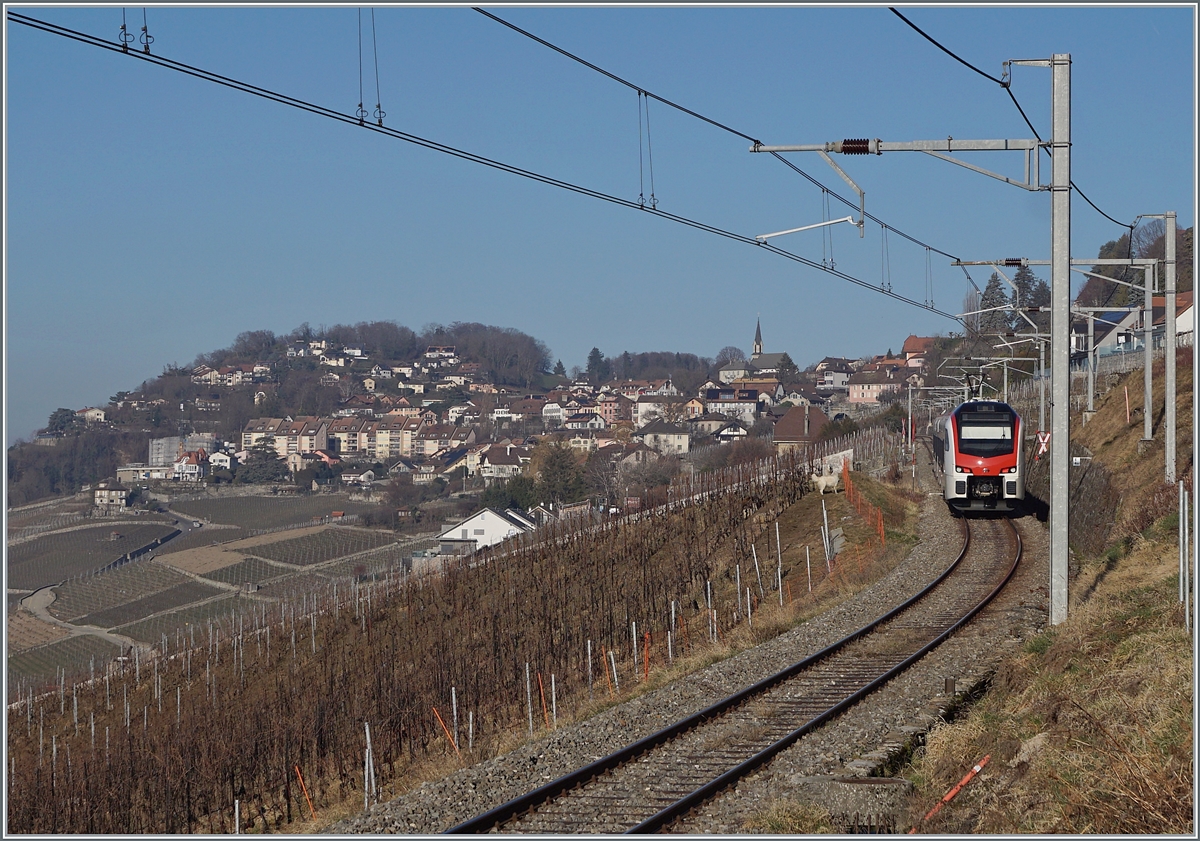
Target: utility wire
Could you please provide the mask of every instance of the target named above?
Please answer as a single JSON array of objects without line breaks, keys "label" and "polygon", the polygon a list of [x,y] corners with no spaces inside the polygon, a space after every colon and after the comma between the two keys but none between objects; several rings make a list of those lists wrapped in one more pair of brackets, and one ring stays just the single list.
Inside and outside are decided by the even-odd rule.
[{"label": "utility wire", "polygon": [[[554,51],[636,91],[648,99],[652,98],[663,104],[757,145],[765,145],[760,140],[729,126],[646,90],[625,79],[523,29],[481,8],[471,7],[477,12]],[[859,206],[857,202],[844,197],[826,187],[779,153],[769,153],[800,175],[847,206],[857,210]],[[898,230],[870,214],[865,214],[866,217],[908,240],[922,247],[932,247]],[[935,248],[936,253],[957,261],[956,256]]]},{"label": "utility wire", "polygon": [[889,7],[890,10],[919,34],[925,38],[932,44],[960,63],[982,76],[1007,88],[1009,83],[1000,79],[996,78],[976,67],[954,53],[944,46],[939,43],[909,20],[895,8]]},{"label": "utility wire", "polygon": [[[499,161],[392,128],[362,123],[357,116],[348,114],[157,55],[131,52],[125,54],[155,65],[350,125],[358,125],[370,131],[535,181],[628,208],[640,210],[689,227],[759,248],[901,302],[962,323],[960,317],[879,287],[861,279],[773,245],[700,221],[647,206],[641,206],[636,202]],[[7,16],[9,21],[112,52],[123,52],[120,45],[103,39],[23,15],[9,9]]]},{"label": "utility wire", "polygon": [[[957,61],[979,74],[1003,87],[1025,122],[1038,141],[1043,142],[1040,134],[1033,125],[1011,89],[1011,78],[1007,80],[999,79],[988,74],[963,59],[938,42],[893,7],[888,8],[892,12],[915,31],[935,46]],[[1084,194],[1072,179],[1069,186],[1074,190],[1094,209],[1108,220],[1122,227],[1128,228],[1132,234],[1134,226],[1117,220],[1102,210]]]}]

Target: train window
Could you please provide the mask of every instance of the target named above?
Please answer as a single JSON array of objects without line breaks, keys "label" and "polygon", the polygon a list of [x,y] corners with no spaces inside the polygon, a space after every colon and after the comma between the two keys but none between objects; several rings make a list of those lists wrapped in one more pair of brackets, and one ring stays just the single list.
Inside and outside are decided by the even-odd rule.
[{"label": "train window", "polygon": [[965,411],[960,413],[958,420],[959,451],[966,456],[987,457],[1012,454],[1014,445],[1013,438],[1014,417],[1011,412],[1001,411]]}]

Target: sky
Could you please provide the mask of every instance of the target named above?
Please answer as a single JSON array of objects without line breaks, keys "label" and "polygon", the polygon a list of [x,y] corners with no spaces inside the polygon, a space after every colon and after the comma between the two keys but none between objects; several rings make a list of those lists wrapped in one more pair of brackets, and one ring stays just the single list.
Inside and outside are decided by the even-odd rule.
[{"label": "sky", "polygon": [[[585,366],[588,352],[677,351],[711,357],[730,344],[749,352],[759,318],[766,352],[787,351],[802,369],[828,355],[855,357],[900,350],[906,335],[946,335],[962,327],[942,313],[961,314],[969,279],[938,251],[966,260],[1050,257],[1050,198],[917,153],[833,157],[865,192],[866,212],[890,226],[841,224],[773,239],[779,247],[917,302],[908,304],[760,248],[632,208],[523,178],[5,20],[4,41],[4,377],[6,442],[30,438],[56,408],[104,405],[111,395],[231,343],[240,332],[389,320],[415,329],[463,320],[514,328],[539,338],[566,367]],[[748,237],[858,213],[770,155],[752,154],[745,138],[651,99],[464,6],[377,8],[358,8],[149,7],[144,15],[154,54],[352,115],[381,102],[386,126],[629,201],[656,199],[657,209]],[[1032,133],[1003,89],[929,43],[884,6],[636,7],[486,7],[490,12],[642,89],[766,144],[810,144],[842,139],[1030,139]],[[997,78],[1005,61],[1071,54],[1072,181],[1105,213],[1127,226],[1139,215],[1175,210],[1183,228],[1195,224],[1196,19],[1193,6],[898,7],[917,26],[964,61]],[[123,8],[6,6],[10,10],[116,42]],[[1011,90],[1043,139],[1050,137],[1050,69],[1013,66]],[[1087,258],[1125,231],[1072,195],[1072,255]],[[831,192],[849,199],[852,191],[816,153],[799,151],[785,157]],[[962,159],[1008,176],[1023,176],[1021,153],[975,152]],[[124,8],[128,29],[140,34],[143,7]],[[983,287],[991,270],[973,267],[970,277]]]}]

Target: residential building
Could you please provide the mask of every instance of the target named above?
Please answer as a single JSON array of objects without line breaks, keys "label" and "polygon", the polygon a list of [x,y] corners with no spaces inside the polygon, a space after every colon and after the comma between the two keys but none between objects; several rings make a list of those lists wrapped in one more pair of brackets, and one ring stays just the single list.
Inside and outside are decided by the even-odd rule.
[{"label": "residential building", "polygon": [[599,396],[596,403],[596,412],[610,425],[618,421],[632,421],[635,402],[621,393],[606,393]]},{"label": "residential building", "polygon": [[895,368],[891,366],[877,370],[856,372],[848,380],[849,395],[847,401],[853,404],[878,404],[883,394],[890,391],[900,390],[902,379],[897,376]]},{"label": "residential building", "polygon": [[99,482],[94,492],[94,504],[99,514],[104,515],[113,515],[121,513],[127,506],[128,489],[115,479]]},{"label": "residential building", "polygon": [[564,424],[567,429],[580,430],[599,430],[606,429],[608,426],[603,417],[595,412],[588,411],[572,415],[566,418]]},{"label": "residential building", "polygon": [[525,515],[511,509],[501,512],[486,508],[447,529],[439,535],[440,554],[465,555],[496,544],[515,536],[535,530],[536,524]]},{"label": "residential building", "polygon": [[915,335],[910,335],[905,339],[901,353],[904,358],[906,367],[920,368],[924,367],[927,357],[934,345],[935,337],[919,337]]},{"label": "residential building", "polygon": [[794,406],[774,426],[774,443],[777,451],[782,453],[792,449],[802,449],[814,443],[820,439],[822,431],[831,421],[819,408],[812,406]]},{"label": "residential building", "polygon": [[242,431],[241,450],[248,450],[267,439],[271,439],[272,443],[278,428],[287,422],[285,418],[257,418],[249,420]]},{"label": "residential building", "polygon": [[665,455],[685,455],[689,450],[690,437],[687,429],[658,419],[637,430],[634,434],[634,438],[654,450]]},{"label": "residential building", "polygon": [[199,482],[207,473],[209,464],[207,452],[203,449],[195,451],[185,451],[174,461],[172,480],[186,482]]}]

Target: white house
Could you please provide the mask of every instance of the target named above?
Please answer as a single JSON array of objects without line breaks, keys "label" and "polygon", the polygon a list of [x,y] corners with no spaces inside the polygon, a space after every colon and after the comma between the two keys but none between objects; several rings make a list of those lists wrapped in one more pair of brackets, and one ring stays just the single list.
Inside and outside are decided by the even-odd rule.
[{"label": "white house", "polygon": [[467,554],[498,543],[513,536],[532,531],[537,527],[532,521],[520,513],[511,509],[501,512],[486,508],[463,521],[452,526],[438,536],[441,554]]},{"label": "white house", "polygon": [[542,408],[542,414],[543,420],[547,428],[562,426],[565,415],[563,406],[557,402],[547,402]]},{"label": "white house", "polygon": [[634,439],[643,443],[648,447],[664,455],[669,454],[679,455],[686,454],[689,450],[690,437],[687,430],[658,419],[633,433]]}]

